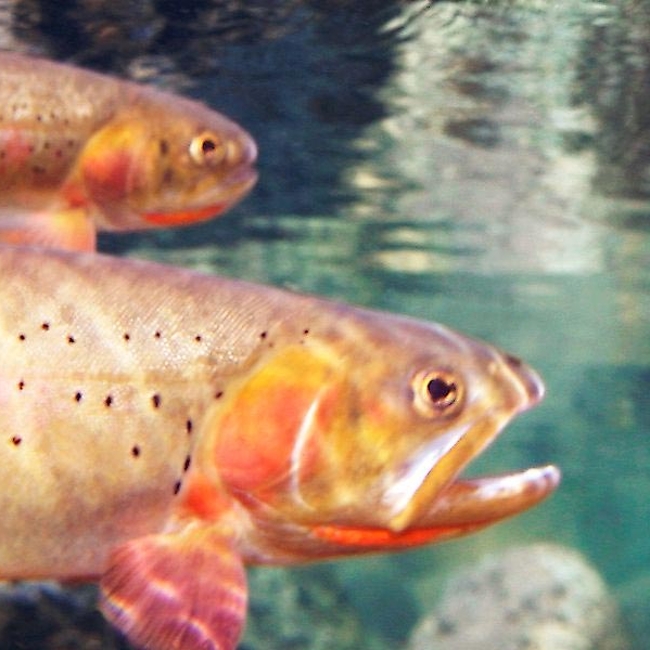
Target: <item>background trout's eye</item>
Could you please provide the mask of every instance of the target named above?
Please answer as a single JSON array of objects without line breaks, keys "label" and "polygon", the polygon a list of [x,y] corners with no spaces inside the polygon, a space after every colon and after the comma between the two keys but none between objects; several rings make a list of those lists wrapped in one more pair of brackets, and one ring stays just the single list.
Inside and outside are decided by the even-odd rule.
[{"label": "background trout's eye", "polygon": [[457,378],[447,371],[425,371],[417,374],[413,379],[414,405],[421,414],[428,417],[449,412],[451,408],[460,403],[461,397],[461,386]]},{"label": "background trout's eye", "polygon": [[189,147],[190,158],[198,165],[217,165],[223,160],[226,154],[226,149],[220,138],[215,134],[209,131],[205,131],[194,137],[191,141]]}]

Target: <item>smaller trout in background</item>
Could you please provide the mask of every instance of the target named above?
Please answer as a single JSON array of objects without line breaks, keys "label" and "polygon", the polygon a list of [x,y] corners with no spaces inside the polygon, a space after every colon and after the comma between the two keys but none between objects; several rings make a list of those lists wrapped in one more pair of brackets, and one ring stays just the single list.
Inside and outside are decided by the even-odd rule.
[{"label": "smaller trout in background", "polygon": [[257,155],[256,144],[249,134],[226,117],[200,103],[151,88],[70,66],[12,53],[0,52],[0,242],[79,250],[95,250],[97,230],[116,231],[134,230],[190,224],[223,213],[249,191],[258,177],[253,166]]}]

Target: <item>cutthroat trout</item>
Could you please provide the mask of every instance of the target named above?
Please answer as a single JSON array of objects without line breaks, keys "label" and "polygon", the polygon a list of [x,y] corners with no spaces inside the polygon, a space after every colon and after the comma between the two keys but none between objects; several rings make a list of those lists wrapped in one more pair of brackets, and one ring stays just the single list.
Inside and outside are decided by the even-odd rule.
[{"label": "cutthroat trout", "polygon": [[11,53],[0,53],[0,241],[84,250],[94,250],[96,229],[118,231],[172,226],[196,222],[224,212],[247,193],[255,182],[256,144],[246,132],[224,116],[195,101],[75,67]]},{"label": "cutthroat trout", "polygon": [[248,283],[150,263],[89,254],[0,247],[0,513],[0,579],[98,579],[103,613],[138,646],[152,650],[234,649],[240,635],[246,611],[245,563],[282,564],[417,546],[474,532],[538,503],[555,489],[560,475],[553,465],[481,478],[459,478],[460,471],[489,444],[514,415],[538,403],[544,390],[537,375],[518,359],[438,325]]}]

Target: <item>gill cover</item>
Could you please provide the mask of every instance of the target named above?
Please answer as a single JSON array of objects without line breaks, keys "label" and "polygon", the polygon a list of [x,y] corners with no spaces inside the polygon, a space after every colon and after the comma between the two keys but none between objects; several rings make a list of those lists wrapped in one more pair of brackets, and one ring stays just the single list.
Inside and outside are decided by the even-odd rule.
[{"label": "gill cover", "polygon": [[390,527],[394,516],[408,505],[433,465],[445,454],[452,436],[460,437],[466,429],[451,425],[462,412],[465,390],[461,378],[448,371],[397,365],[387,374],[385,362],[356,364],[324,345],[304,344],[287,347],[263,362],[226,396],[211,427],[216,433],[213,454],[223,486],[249,508],[261,508],[274,517],[305,526],[329,523]]}]

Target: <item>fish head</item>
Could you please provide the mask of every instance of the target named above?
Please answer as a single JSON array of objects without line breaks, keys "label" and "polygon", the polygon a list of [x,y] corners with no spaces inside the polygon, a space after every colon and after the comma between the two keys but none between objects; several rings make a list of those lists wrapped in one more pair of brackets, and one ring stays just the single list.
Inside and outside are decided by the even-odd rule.
[{"label": "fish head", "polygon": [[258,152],[254,140],[245,130],[223,115],[198,102],[160,92],[140,89],[135,100],[120,111],[89,139],[80,156],[78,168],[85,194],[98,209],[97,221],[106,230],[142,229],[182,225],[202,221],[224,212],[246,195],[256,182],[257,176],[254,166]]},{"label": "fish head", "polygon": [[327,556],[406,546],[467,533],[529,507],[548,495],[558,483],[559,473],[553,466],[500,476],[466,480],[457,476],[497,435],[514,416],[540,402],[544,388],[536,373],[517,358],[440,326],[372,312],[357,312],[352,316],[336,315],[320,334],[313,328],[297,343],[274,347],[227,397],[216,413],[213,454],[223,486],[253,516],[257,538],[251,556],[278,560],[278,552],[306,556]]}]

